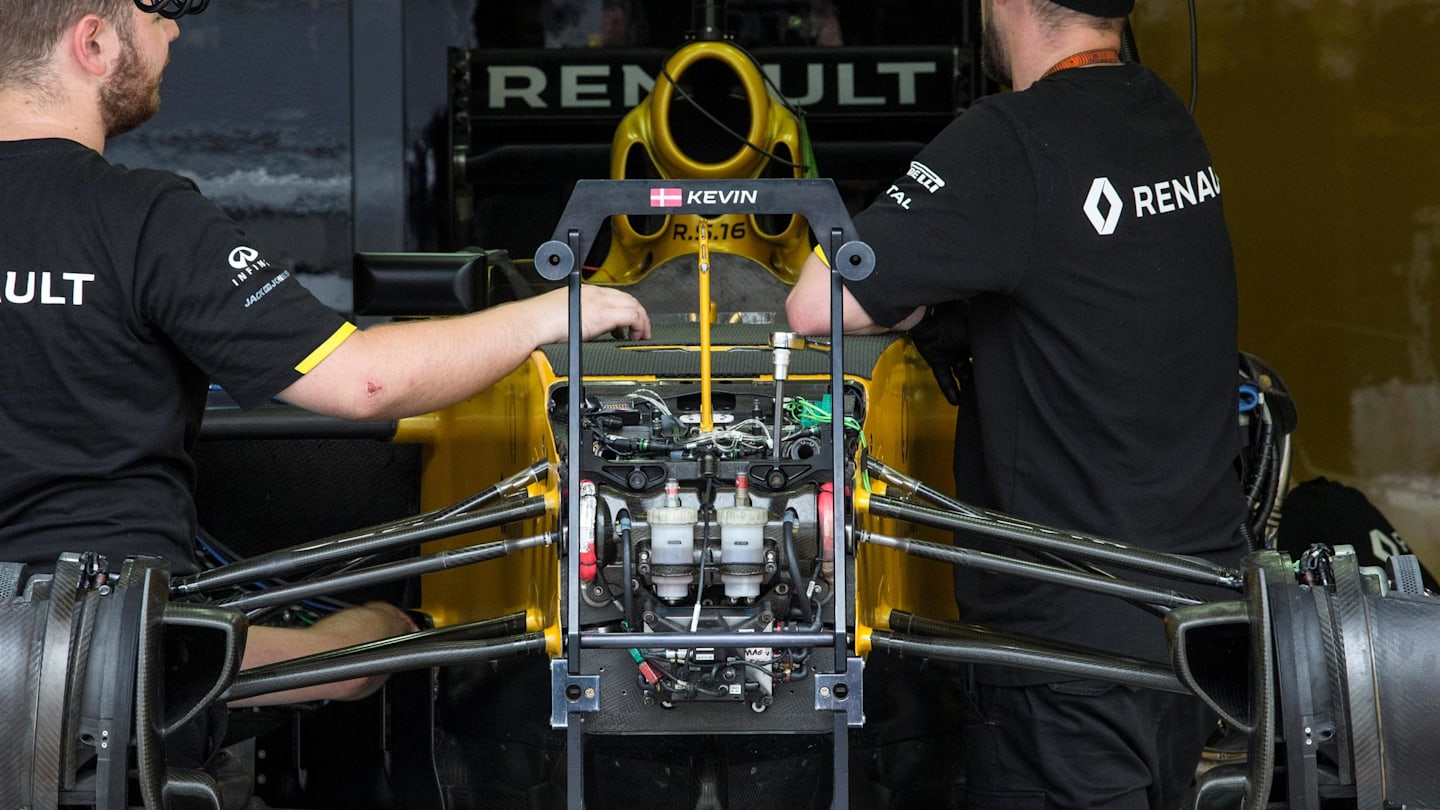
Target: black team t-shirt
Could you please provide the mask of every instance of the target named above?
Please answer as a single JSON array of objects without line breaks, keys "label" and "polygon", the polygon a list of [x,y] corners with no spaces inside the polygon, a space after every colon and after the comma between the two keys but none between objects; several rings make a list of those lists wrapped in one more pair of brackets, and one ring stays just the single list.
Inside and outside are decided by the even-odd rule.
[{"label": "black team t-shirt", "polygon": [[0,404],[0,560],[50,565],[60,552],[96,550],[115,558],[144,553],[166,557],[178,572],[194,570],[194,466],[188,452],[196,438],[210,382],[218,383],[245,408],[261,404],[299,378],[353,331],[353,326],[306,291],[286,267],[268,261],[234,222],[200,194],[190,181],[168,172],[124,169],[71,140],[0,142],[0,377],[5,382]]},{"label": "black team t-shirt", "polygon": [[[1061,71],[1022,92],[986,97],[966,111],[917,156],[906,174],[855,220],[857,231],[878,255],[874,274],[847,287],[877,323],[894,325],[923,304],[968,299],[977,409],[961,418],[978,420],[980,446],[956,446],[957,457],[982,456],[983,482],[962,483],[961,498],[1054,527],[1084,531],[1144,547],[1235,564],[1245,549],[1236,532],[1244,516],[1244,501],[1233,464],[1239,447],[1236,279],[1218,177],[1198,129],[1177,97],[1153,72],[1136,65]],[[956,584],[962,620],[1154,660],[1165,660],[1163,625],[1156,616],[1121,601],[1022,579],[957,568]],[[980,668],[980,677],[1010,683],[1058,680],[1057,676]],[[1012,554],[1004,544],[961,537],[964,544]],[[1165,583],[1180,591],[1218,595],[1183,583]]]}]

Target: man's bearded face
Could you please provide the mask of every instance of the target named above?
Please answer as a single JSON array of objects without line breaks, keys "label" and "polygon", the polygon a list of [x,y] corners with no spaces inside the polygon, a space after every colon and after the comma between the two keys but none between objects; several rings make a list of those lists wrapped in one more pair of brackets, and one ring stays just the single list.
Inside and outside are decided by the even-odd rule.
[{"label": "man's bearded face", "polygon": [[159,111],[161,70],[150,68],[141,57],[135,45],[133,34],[127,34],[122,37],[122,52],[115,72],[100,89],[99,97],[103,124],[108,138],[130,131],[154,116]]},{"label": "man's bearded face", "polygon": [[981,65],[984,73],[999,84],[1008,87],[1012,86],[1011,69],[1007,53],[994,22],[992,0],[986,0],[982,4],[982,26]]}]

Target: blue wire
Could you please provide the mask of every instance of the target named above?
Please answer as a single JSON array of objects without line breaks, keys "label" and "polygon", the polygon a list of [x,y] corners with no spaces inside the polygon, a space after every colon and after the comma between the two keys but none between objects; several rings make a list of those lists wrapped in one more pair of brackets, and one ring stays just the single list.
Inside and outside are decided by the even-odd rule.
[{"label": "blue wire", "polygon": [[[203,536],[197,534],[195,540],[207,553],[222,565],[230,564],[226,558],[204,540]],[[326,613],[336,612],[339,608],[309,599],[304,599],[299,603],[319,612]],[[256,581],[251,584],[262,590],[267,590],[271,587],[263,581]]]},{"label": "blue wire", "polygon": [[1259,391],[1255,386],[1248,384],[1241,384],[1239,388],[1239,411],[1243,413],[1254,410],[1259,405]]}]

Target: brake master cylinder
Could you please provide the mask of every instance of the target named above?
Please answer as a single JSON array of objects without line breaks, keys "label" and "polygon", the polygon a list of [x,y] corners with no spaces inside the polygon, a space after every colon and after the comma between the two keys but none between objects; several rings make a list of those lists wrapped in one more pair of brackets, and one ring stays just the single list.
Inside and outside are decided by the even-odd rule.
[{"label": "brake master cylinder", "polygon": [[766,508],[751,505],[747,479],[743,473],[736,476],[735,506],[719,509],[717,516],[721,537],[721,574],[726,597],[732,599],[758,597],[764,569],[764,544],[763,531],[768,519]]},{"label": "brake master cylinder", "polygon": [[694,532],[698,517],[697,508],[680,506],[678,479],[667,479],[663,506],[652,508],[648,514],[651,538],[651,571],[657,597],[668,600],[684,599],[694,578],[695,556]]}]

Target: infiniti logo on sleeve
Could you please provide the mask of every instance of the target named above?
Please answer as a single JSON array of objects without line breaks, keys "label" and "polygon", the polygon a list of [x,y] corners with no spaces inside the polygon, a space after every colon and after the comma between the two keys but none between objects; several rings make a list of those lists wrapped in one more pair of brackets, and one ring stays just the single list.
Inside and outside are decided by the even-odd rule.
[{"label": "infiniti logo on sleeve", "polygon": [[261,271],[271,267],[266,260],[260,258],[257,250],[248,246],[238,246],[231,251],[227,261],[232,268],[237,271],[229,279],[232,286],[238,288],[249,279]]},{"label": "infiniti logo on sleeve", "polygon": [[245,268],[259,256],[257,249],[246,246],[240,246],[233,249],[229,255],[228,260],[231,267],[238,270]]}]

